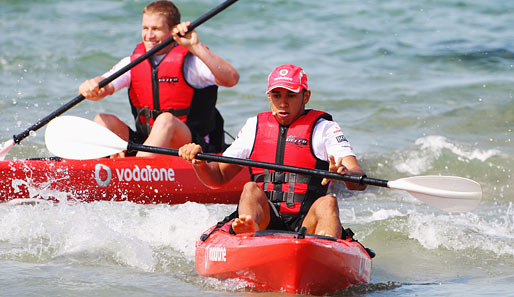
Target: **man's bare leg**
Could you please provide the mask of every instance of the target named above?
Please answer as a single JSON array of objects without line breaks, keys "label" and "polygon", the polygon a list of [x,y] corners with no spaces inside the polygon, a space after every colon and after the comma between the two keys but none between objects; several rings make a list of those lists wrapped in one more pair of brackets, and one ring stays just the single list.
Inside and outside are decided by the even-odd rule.
[{"label": "man's bare leg", "polygon": [[243,233],[253,232],[266,229],[270,221],[270,210],[267,198],[262,189],[254,182],[249,182],[245,184],[239,203],[238,209],[239,217],[234,220],[232,224],[232,228],[236,234]]},{"label": "man's bare leg", "polygon": [[330,236],[340,238],[342,234],[342,228],[339,216],[339,210],[336,197],[329,195],[325,195],[315,201],[304,219],[302,226],[307,227],[307,233]]},{"label": "man's bare leg", "polygon": [[124,140],[128,141],[129,137],[129,133],[128,126],[122,121],[117,117],[111,114],[97,114],[94,119],[93,121],[107,128]]},{"label": "man's bare leg", "polygon": [[[127,125],[117,117],[111,114],[99,114],[94,117],[94,122],[99,124],[107,128],[123,140],[128,141],[129,139],[129,129]],[[111,158],[125,157],[125,151],[116,154],[112,155],[111,154]]]},{"label": "man's bare leg", "polygon": [[[170,148],[178,148],[192,141],[192,137],[191,132],[185,123],[184,123],[170,113],[166,112],[161,114],[156,118],[151,131],[144,143],[145,145]],[[140,157],[154,155],[153,153],[139,151],[136,156]]]}]

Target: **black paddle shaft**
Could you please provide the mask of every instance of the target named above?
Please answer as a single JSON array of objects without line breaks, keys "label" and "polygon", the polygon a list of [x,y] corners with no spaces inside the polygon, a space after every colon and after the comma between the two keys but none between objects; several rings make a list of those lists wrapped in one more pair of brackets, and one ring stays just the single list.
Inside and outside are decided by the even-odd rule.
[{"label": "black paddle shaft", "polygon": [[[252,160],[230,157],[219,155],[203,153],[198,153],[195,158],[201,160],[232,164],[267,169],[283,172],[287,172],[313,176],[358,183],[383,187],[387,187],[388,180],[370,178],[365,175],[361,176],[345,174],[343,175],[336,173],[323,170],[298,167],[264,162]],[[153,153],[176,156],[179,156],[177,149],[164,148],[160,147],[148,146],[129,142],[127,146],[127,150],[143,151]]]},{"label": "black paddle shaft", "polygon": [[[31,131],[36,131],[48,123],[52,120],[70,109],[85,99],[84,95],[80,94],[67,103],[63,105],[53,112],[37,122],[33,125],[21,133],[13,136],[14,142],[18,144],[29,135]],[[104,87],[111,82],[141,62],[167,46],[174,42],[173,35],[164,41],[124,67],[103,80],[99,84],[100,88]],[[188,30],[191,31],[231,5],[238,0],[227,0],[209,11],[194,21],[189,25]]]}]

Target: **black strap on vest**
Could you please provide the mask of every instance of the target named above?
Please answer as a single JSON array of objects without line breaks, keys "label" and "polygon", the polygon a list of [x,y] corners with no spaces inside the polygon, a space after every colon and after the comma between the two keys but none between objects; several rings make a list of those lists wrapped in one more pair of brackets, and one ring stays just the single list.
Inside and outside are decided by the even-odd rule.
[{"label": "black strap on vest", "polygon": [[287,207],[291,207],[295,205],[293,204],[296,202],[302,203],[306,195],[302,194],[292,193],[286,193],[279,191],[264,191],[264,192],[270,201],[274,203],[277,202],[286,202]]},{"label": "black strap on vest", "polygon": [[154,120],[161,114],[165,112],[168,112],[172,114],[177,117],[183,116],[187,116],[189,114],[190,108],[178,109],[170,109],[162,111],[163,110],[151,110],[146,106],[143,108],[137,108],[136,106],[137,113],[137,117],[139,120],[141,116],[145,117],[146,121],[146,125],[147,125],[151,124],[149,123],[150,119],[154,119]]},{"label": "black strap on vest", "polygon": [[[135,111],[137,112],[136,121],[136,127],[139,132],[144,134],[145,138],[149,136],[152,126],[150,123],[150,119],[155,120],[161,113],[168,112],[172,114],[177,117],[189,115],[190,108],[178,109],[171,109],[160,111],[162,110],[155,110],[149,109],[146,105],[144,108],[140,108],[134,107]],[[141,122],[141,117],[144,117],[145,122]]]},{"label": "black strap on vest", "polygon": [[[310,176],[302,175],[294,173],[274,172],[270,172],[266,169],[263,174],[258,174],[253,176],[252,180],[256,182],[264,182],[263,189],[271,203],[272,202],[285,202],[288,207],[293,207],[295,202],[304,202],[305,194],[294,193],[296,183],[307,184],[310,182],[311,178]],[[289,188],[288,192],[278,191],[269,187],[270,183],[276,185],[280,185],[284,183],[289,183]]]},{"label": "black strap on vest", "polygon": [[302,175],[294,173],[274,172],[269,173],[269,171],[265,169],[265,173],[255,175],[253,179],[255,182],[274,183],[280,184],[285,183],[295,182],[299,183],[308,184],[311,178],[310,176]]}]

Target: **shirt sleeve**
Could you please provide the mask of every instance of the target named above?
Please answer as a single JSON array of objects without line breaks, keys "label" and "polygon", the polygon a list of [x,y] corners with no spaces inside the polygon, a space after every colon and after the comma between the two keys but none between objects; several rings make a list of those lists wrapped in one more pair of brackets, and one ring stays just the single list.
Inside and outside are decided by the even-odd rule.
[{"label": "shirt sleeve", "polygon": [[213,74],[204,62],[197,57],[189,53],[185,58],[184,63],[184,75],[186,82],[190,84],[193,87],[199,89],[214,85],[217,85],[215,78]]},{"label": "shirt sleeve", "polygon": [[[130,86],[131,78],[131,71],[126,71],[126,72],[113,81],[112,82],[112,83],[114,87],[114,92],[116,92],[122,89],[123,88],[128,87]],[[101,76],[105,78],[106,78],[110,76],[130,63],[130,57],[125,57],[112,67],[113,68]]]},{"label": "shirt sleeve", "polygon": [[337,159],[338,157],[355,156],[355,154],[350,143],[343,133],[340,127],[336,122],[323,119],[320,119],[314,129],[313,134],[313,150],[316,157],[322,160],[328,161],[328,156],[331,155]]},{"label": "shirt sleeve", "polygon": [[223,156],[248,159],[249,158],[253,148],[255,140],[257,120],[257,117],[253,117],[248,119],[244,126],[242,127],[233,143],[227,148],[223,154]]}]

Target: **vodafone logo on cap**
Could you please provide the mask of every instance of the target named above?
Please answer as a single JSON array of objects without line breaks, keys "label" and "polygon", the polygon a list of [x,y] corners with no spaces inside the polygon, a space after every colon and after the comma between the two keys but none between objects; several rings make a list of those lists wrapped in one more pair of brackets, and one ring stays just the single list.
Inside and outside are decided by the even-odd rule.
[{"label": "vodafone logo on cap", "polygon": [[281,76],[284,76],[288,74],[288,70],[286,69],[281,69],[279,73],[280,73]]}]

